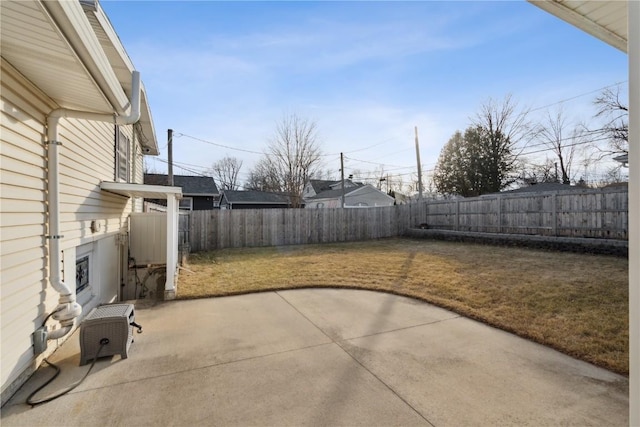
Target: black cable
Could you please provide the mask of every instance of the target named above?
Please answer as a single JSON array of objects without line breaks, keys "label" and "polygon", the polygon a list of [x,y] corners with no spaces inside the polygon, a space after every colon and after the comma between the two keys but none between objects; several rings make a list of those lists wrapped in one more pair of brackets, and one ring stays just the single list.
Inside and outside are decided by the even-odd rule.
[{"label": "black cable", "polygon": [[52,382],[59,375],[61,371],[59,367],[46,359],[42,360],[57,371],[52,377],[30,394],[27,398],[26,403],[32,407],[52,401],[70,392],[80,385],[87,377],[93,368],[104,346],[108,344],[110,340],[103,338],[100,342],[100,346],[94,358],[90,367],[83,377],[77,382],[65,390],[57,394],[41,400],[31,400],[34,396]]},{"label": "black cable", "polygon": [[53,315],[59,311],[63,310],[65,308],[63,307],[61,308],[59,308],[59,309],[52,312],[48,315],[45,318],[42,323],[42,327],[44,328],[46,324],[46,323]]}]

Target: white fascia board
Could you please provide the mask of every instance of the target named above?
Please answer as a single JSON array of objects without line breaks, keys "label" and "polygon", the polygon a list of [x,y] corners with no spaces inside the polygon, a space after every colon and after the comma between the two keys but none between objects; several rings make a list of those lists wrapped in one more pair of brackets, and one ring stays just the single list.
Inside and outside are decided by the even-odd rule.
[{"label": "white fascia board", "polygon": [[336,201],[340,201],[341,197],[335,197],[333,198],[315,198],[304,200],[305,204],[309,203],[322,202]]},{"label": "white fascia board", "polygon": [[129,104],[129,100],[115,74],[111,64],[106,56],[98,39],[79,2],[71,1],[44,1],[40,2],[49,13],[79,59],[84,64],[90,75],[118,114],[126,114]]},{"label": "white fascia board", "polygon": [[[99,36],[104,40],[108,40],[109,44],[105,52],[111,65],[116,71],[120,71],[120,76],[116,76],[119,80],[121,85],[124,89],[126,94],[130,99],[132,95],[131,80],[131,73],[136,69],[120,39],[107,16],[97,0],[94,0],[93,5],[94,10],[90,9],[89,14],[95,21],[94,31],[100,32]],[[141,116],[139,121],[144,138],[144,145],[151,150],[146,154],[153,155],[159,155],[159,150],[153,120],[147,98],[146,90],[142,80],[140,84],[141,96]]]},{"label": "white fascia board", "polygon": [[156,185],[125,183],[103,181],[100,185],[101,190],[106,191],[128,197],[138,197],[162,199],[168,199],[170,194],[180,199],[182,196],[182,191],[181,187],[176,187]]},{"label": "white fascia board", "polygon": [[570,8],[561,2],[553,0],[527,0],[532,4],[599,39],[616,48],[626,53],[627,51],[627,40],[615,33],[610,31],[598,23],[593,21],[588,17]]}]

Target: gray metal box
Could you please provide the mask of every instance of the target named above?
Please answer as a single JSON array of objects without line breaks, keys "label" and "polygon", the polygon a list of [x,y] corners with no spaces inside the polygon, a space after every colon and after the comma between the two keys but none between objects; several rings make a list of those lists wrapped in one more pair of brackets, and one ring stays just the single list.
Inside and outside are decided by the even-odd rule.
[{"label": "gray metal box", "polygon": [[80,366],[94,359],[100,347],[100,341],[105,338],[110,342],[104,346],[100,352],[100,357],[109,356],[119,354],[123,360],[128,357],[128,351],[130,346],[133,341],[132,326],[130,324],[135,321],[135,314],[133,304],[109,304],[94,308],[86,317],[81,324],[80,329],[80,339],[81,355]]}]

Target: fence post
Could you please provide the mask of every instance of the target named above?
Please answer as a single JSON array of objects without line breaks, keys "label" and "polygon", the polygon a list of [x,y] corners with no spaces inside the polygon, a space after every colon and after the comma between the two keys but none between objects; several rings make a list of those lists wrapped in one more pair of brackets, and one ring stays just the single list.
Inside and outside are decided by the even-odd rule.
[{"label": "fence post", "polygon": [[428,200],[425,200],[424,204],[425,208],[425,212],[424,219],[425,224],[429,224],[429,205]]},{"label": "fence post", "polygon": [[558,193],[557,192],[553,192],[552,197],[552,230],[553,236],[557,236],[558,234],[557,229],[558,219],[557,198]]},{"label": "fence post", "polygon": [[460,209],[459,204],[460,206],[460,200],[458,199],[456,199],[455,208],[455,230],[458,231],[459,231],[459,221]]},{"label": "fence post", "polygon": [[497,201],[498,205],[497,207],[498,225],[498,233],[502,233],[502,195],[498,195],[497,197]]}]

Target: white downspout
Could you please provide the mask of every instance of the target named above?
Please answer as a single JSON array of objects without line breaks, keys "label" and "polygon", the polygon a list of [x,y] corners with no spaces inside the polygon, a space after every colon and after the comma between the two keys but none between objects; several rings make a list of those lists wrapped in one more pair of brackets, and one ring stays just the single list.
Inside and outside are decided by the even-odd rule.
[{"label": "white downspout", "polygon": [[59,303],[52,317],[60,322],[61,328],[48,333],[47,339],[51,340],[61,338],[71,331],[76,318],[82,313],[82,308],[76,301],[75,286],[72,287],[62,281],[61,276],[62,267],[61,258],[60,241],[63,237],[60,233],[59,173],[59,148],[62,144],[59,139],[58,128],[60,118],[72,118],[108,122],[123,125],[136,123],[140,117],[140,75],[139,71],[132,71],[132,96],[130,102],[131,106],[129,115],[123,116],[71,110],[61,108],[52,111],[47,118],[48,160],[48,178],[49,264],[49,280],[53,288],[60,294]]}]

